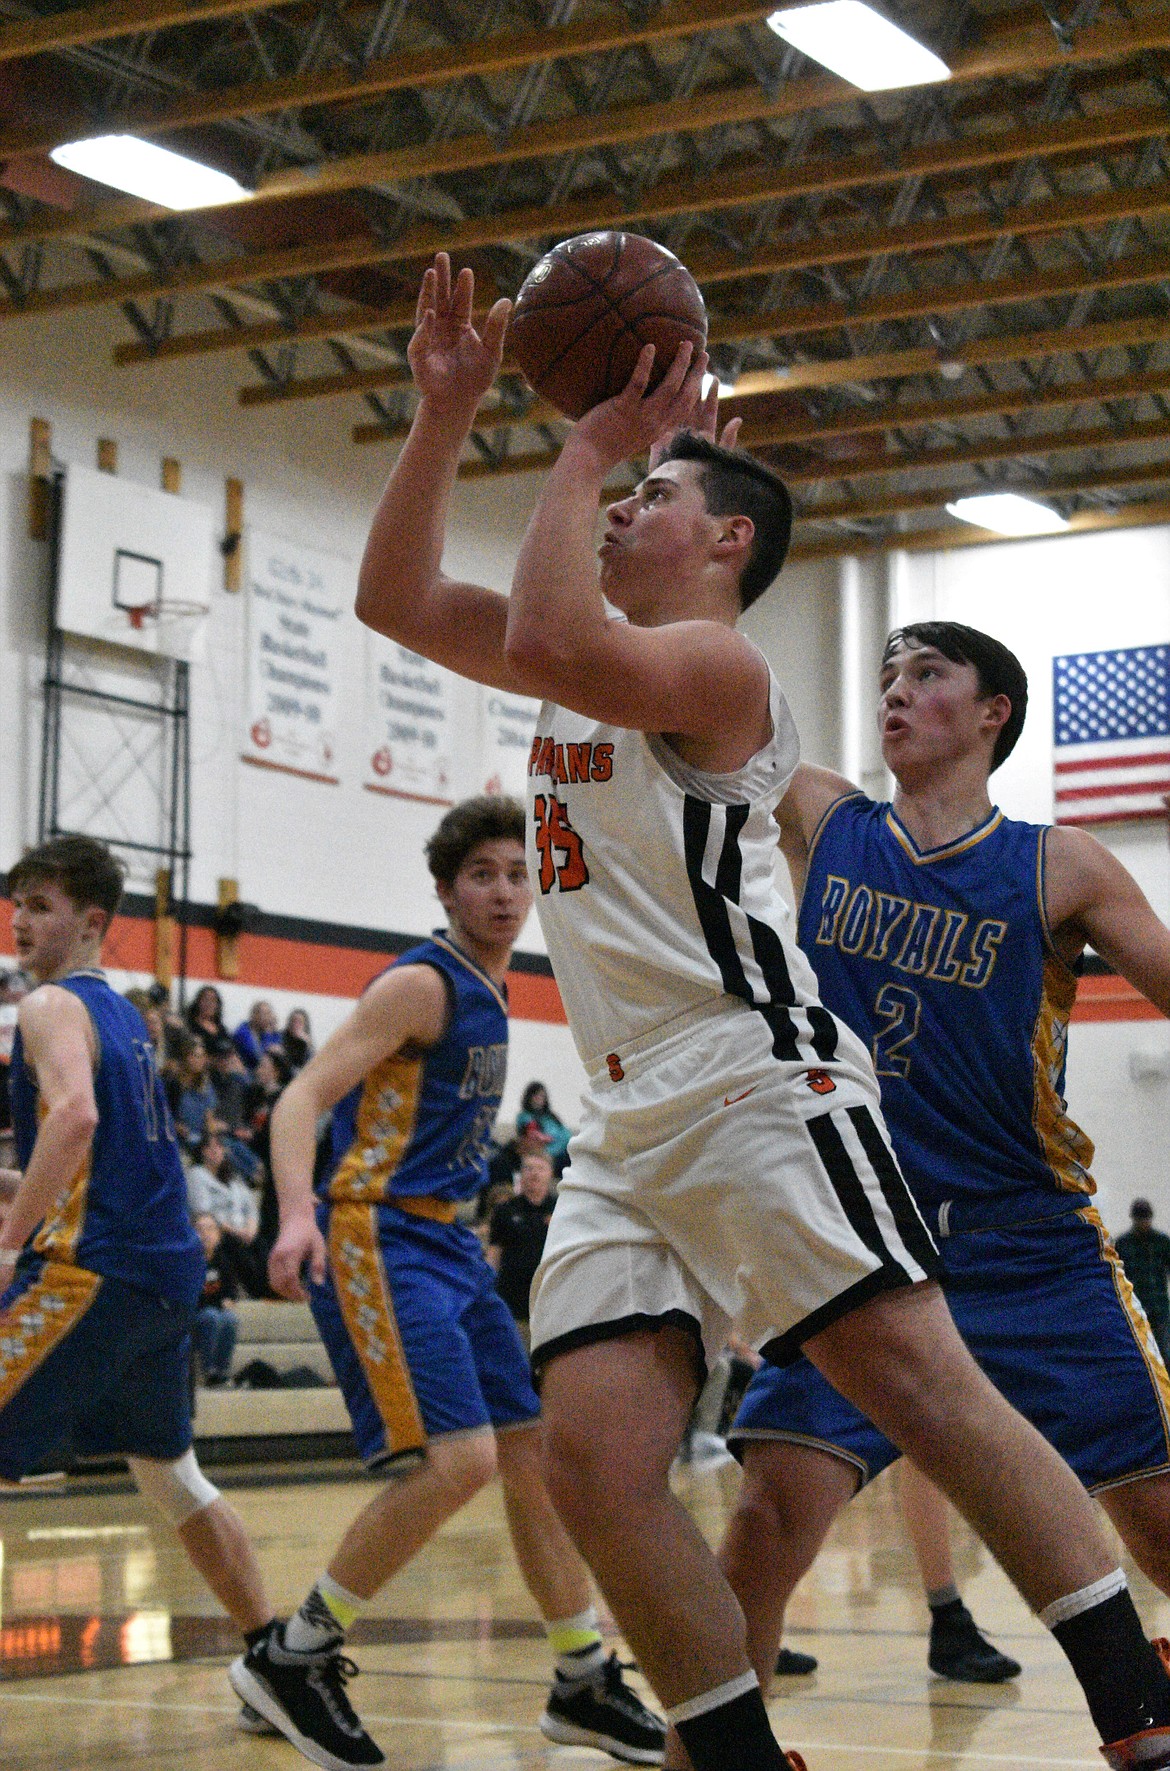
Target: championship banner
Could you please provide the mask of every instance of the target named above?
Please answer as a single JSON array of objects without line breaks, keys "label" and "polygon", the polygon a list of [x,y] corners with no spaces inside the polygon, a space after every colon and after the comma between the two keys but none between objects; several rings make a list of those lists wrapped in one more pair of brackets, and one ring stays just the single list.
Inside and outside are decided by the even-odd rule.
[{"label": "championship banner", "polygon": [[342,614],[352,601],[352,566],[347,559],[252,529],[247,537],[248,649],[247,728],[242,760],[337,785],[336,765],[338,712],[340,706]]},{"label": "championship banner", "polygon": [[478,780],[472,791],[479,793],[508,795],[524,802],[528,764],[540,705],[536,700],[508,692],[484,687],[480,689],[479,713]]},{"label": "championship banner", "polygon": [[456,679],[447,671],[399,644],[370,633],[367,646],[364,786],[370,791],[441,805],[453,804],[452,758],[456,748],[453,702]]}]

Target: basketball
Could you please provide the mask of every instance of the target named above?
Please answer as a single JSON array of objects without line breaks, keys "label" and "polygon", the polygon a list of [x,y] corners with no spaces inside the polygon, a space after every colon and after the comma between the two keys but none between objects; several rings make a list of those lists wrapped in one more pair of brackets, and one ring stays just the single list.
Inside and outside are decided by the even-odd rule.
[{"label": "basketball", "polygon": [[557,245],[536,264],[520,288],[508,330],[508,352],[536,392],[574,421],[624,388],[646,343],[657,346],[649,387],[662,381],[682,341],[691,341],[697,354],[706,346],[707,318],[703,297],[692,275],[675,255],[648,237],[619,231],[581,234]]}]

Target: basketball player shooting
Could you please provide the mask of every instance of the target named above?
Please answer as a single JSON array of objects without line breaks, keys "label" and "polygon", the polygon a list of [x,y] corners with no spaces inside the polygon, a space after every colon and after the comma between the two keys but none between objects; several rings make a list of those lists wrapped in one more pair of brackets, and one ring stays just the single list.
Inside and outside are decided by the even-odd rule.
[{"label": "basketball player shooting", "polygon": [[[647,393],[653,353],[643,350],[628,386],[575,425],[547,479],[523,542],[509,599],[442,572],[445,519],[461,451],[501,358],[509,306],[497,302],[479,335],[471,325],[472,278],[439,256],[423,281],[410,360],[422,400],[373,522],[359,581],[358,615],[371,626],[461,675],[544,699],[530,761],[529,863],[545,938],[590,1085],[532,1299],[533,1360],[542,1372],[549,1491],[699,1771],[756,1771],[800,1764],[776,1745],[747,1651],[743,1615],[708,1547],[669,1488],[668,1475],[705,1366],[735,1322],[779,1364],[802,1351],[952,1498],[1041,1617],[1057,1630],[1116,1766],[1170,1765],[1170,1679],[1143,1634],[1122,1574],[1073,1473],[987,1382],[959,1339],[936,1283],[936,1252],[894,1160],[879,1112],[877,1082],[861,1041],[822,1007],[773,882],[774,811],[798,763],[798,742],[782,692],[763,656],[735,629],[739,615],[776,577],[787,543],[791,507],[781,482],[749,457],[678,429],[695,418],[706,357],[683,345],[659,387]],[[599,568],[593,533],[604,484],[617,465],[656,447],[657,463],[631,496],[609,506]]]}]

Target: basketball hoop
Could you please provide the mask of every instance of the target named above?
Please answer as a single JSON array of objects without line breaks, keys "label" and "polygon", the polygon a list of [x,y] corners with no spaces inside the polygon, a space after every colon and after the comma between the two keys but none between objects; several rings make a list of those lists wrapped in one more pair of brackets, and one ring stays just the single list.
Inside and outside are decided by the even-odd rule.
[{"label": "basketball hoop", "polygon": [[155,601],[137,605],[123,605],[131,630],[141,632],[148,618],[155,621],[166,620],[196,619],[206,617],[211,605],[195,600],[163,597]]}]

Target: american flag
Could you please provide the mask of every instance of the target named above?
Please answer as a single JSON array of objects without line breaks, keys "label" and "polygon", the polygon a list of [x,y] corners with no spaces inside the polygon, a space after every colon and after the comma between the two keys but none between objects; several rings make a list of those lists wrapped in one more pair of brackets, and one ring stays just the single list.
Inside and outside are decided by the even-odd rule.
[{"label": "american flag", "polygon": [[1151,646],[1059,656],[1054,659],[1054,775],[1056,823],[1080,825],[1167,816],[1161,797],[1170,791],[1170,645]]}]

